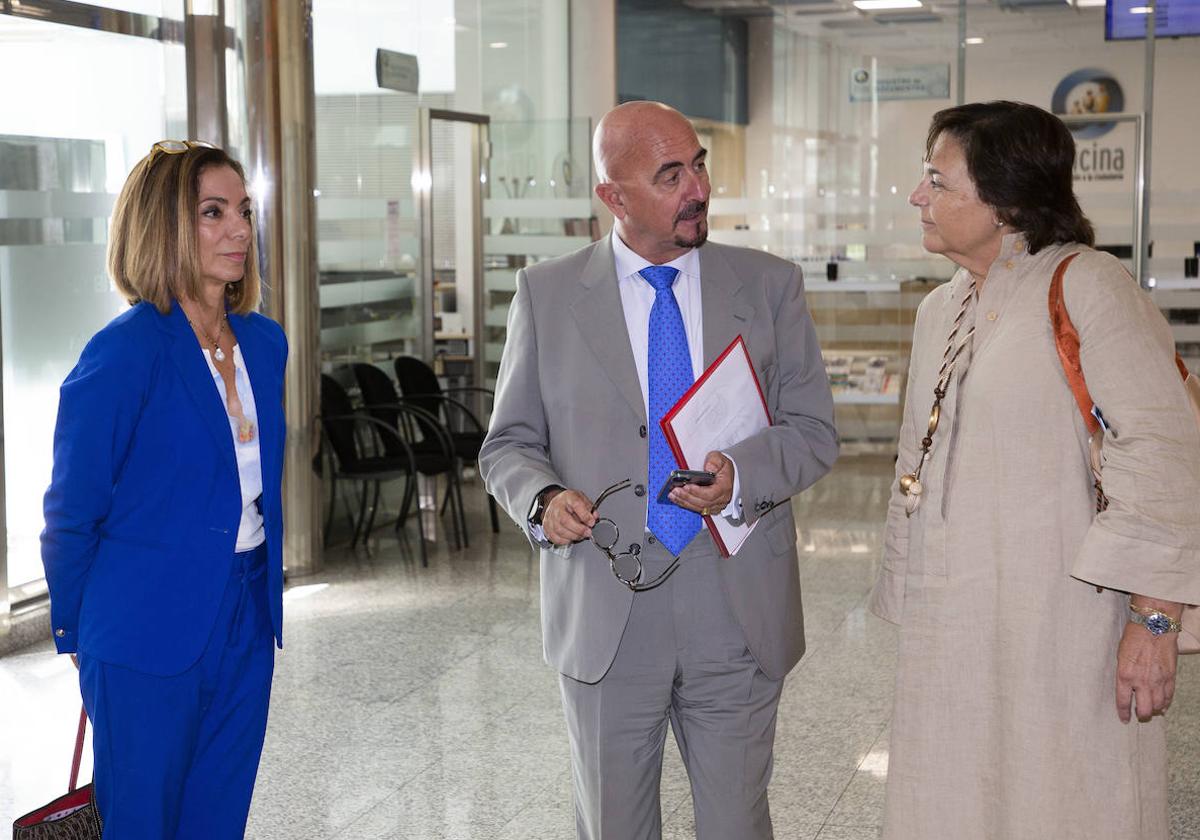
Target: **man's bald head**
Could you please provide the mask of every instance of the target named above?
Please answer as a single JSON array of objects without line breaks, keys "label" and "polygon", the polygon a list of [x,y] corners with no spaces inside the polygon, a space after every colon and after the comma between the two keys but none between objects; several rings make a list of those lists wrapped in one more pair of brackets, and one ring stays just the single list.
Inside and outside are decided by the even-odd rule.
[{"label": "man's bald head", "polygon": [[597,125],[593,140],[593,157],[598,180],[603,183],[623,177],[622,166],[643,147],[665,134],[684,130],[694,135],[694,130],[687,118],[675,109],[662,103],[653,101],[632,101],[617,106],[605,114]]},{"label": "man's bald head", "polygon": [[704,243],[707,236],[707,211],[710,189],[705,152],[691,123],[676,110],[658,102],[640,101],[622,104],[605,115],[597,126],[593,146],[598,182],[595,193],[613,214],[615,231],[632,250],[656,264],[663,264]]}]

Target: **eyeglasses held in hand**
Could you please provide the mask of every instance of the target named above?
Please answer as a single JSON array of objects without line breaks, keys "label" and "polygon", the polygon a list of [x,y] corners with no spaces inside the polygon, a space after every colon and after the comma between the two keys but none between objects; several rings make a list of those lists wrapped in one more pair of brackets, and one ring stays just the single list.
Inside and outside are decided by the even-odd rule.
[{"label": "eyeglasses held in hand", "polygon": [[[610,518],[602,517],[592,526],[590,540],[610,560],[610,567],[615,577],[632,591],[636,592],[645,591],[657,587],[678,567],[679,561],[677,556],[665,570],[648,582],[642,582],[643,566],[640,557],[641,545],[635,542],[630,544],[627,551],[619,553],[613,551],[620,538],[619,528]],[[611,495],[630,486],[631,480],[627,479],[611,486],[600,493],[592,507],[592,513],[596,512],[602,502]]]}]

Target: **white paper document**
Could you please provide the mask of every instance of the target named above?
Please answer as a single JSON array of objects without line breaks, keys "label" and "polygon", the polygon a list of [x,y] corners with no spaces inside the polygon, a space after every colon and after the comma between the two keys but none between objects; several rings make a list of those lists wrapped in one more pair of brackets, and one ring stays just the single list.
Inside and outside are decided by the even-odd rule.
[{"label": "white paper document", "polygon": [[[770,425],[770,419],[765,400],[742,337],[738,336],[662,420],[665,435],[681,468],[701,470],[708,452],[727,449]],[[735,554],[753,530],[753,526],[732,523],[725,517],[718,514],[704,518],[725,557]]]}]

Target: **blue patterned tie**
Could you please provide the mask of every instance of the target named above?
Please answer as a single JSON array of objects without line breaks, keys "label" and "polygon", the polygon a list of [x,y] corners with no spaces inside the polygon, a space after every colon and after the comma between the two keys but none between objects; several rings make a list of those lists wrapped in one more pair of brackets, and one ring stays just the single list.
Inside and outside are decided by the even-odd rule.
[{"label": "blue patterned tie", "polygon": [[658,504],[657,492],[677,464],[659,422],[692,385],[694,380],[690,353],[682,315],[672,289],[678,270],[667,266],[649,266],[638,273],[655,289],[656,295],[649,319],[648,371],[649,435],[649,474],[647,527],[672,554],[678,556],[701,527],[701,516],[670,503]]}]

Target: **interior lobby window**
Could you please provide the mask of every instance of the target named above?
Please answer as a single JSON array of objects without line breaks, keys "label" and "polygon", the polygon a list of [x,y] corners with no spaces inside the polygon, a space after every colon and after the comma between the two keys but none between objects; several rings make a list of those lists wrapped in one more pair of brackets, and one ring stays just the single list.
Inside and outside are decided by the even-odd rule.
[{"label": "interior lobby window", "polygon": [[[924,295],[955,272],[951,261],[922,250],[916,212],[906,200],[918,179],[931,115],[960,101],[1020,100],[1057,112],[1070,121],[1077,145],[1076,192],[1097,229],[1097,244],[1119,255],[1135,274],[1140,133],[1145,121],[1145,45],[1136,23],[1122,22],[1120,38],[1109,37],[1104,0],[1040,3],[969,4],[960,20],[958,5],[868,0],[845,5],[772,3],[750,11],[734,0],[618,0],[619,98],[662,98],[692,118],[709,153],[713,192],[710,215],[712,240],[770,251],[800,264],[834,393],[843,451],[894,453],[915,311]],[[1192,165],[1200,101],[1194,82],[1200,68],[1196,37],[1160,37],[1156,44],[1149,200],[1152,254],[1144,282],[1171,322],[1179,349],[1192,368],[1200,367],[1200,283],[1189,260],[1200,251],[1199,169]],[[742,108],[736,95],[744,71],[746,102]],[[624,72],[641,62],[662,72]],[[1114,14],[1137,15],[1118,2]]]},{"label": "interior lobby window", "polygon": [[[0,592],[7,586],[11,602],[36,594],[42,571],[39,546],[42,497],[49,483],[59,386],[93,333],[126,307],[106,276],[107,217],[129,170],[159,139],[186,137],[186,89],[182,29],[183,1],[126,0],[107,5],[136,17],[135,31],[153,34],[145,37],[0,13],[0,78],[22,80],[21,84],[6,83],[0,90],[0,343],[3,368],[3,445],[7,564]],[[105,14],[90,16],[101,25]]]},{"label": "interior lobby window", "polygon": [[[322,358],[327,371],[337,373],[345,363],[368,361],[391,373],[390,359],[401,354],[425,357],[441,375],[460,376],[459,383],[492,385],[503,342],[505,314],[514,289],[514,272],[528,261],[568,251],[590,241],[590,133],[586,122],[569,120],[567,0],[408,0],[389,2],[316,0],[313,11]],[[485,123],[479,171],[470,171],[474,128],[449,116],[435,117],[422,129],[422,109],[460,113]],[[376,64],[380,51],[416,70],[412,85],[378,77]],[[423,129],[429,145],[430,170],[416,169]],[[427,196],[428,238],[422,238],[422,193]],[[483,219],[472,219],[472,194],[477,192]],[[467,234],[480,223],[484,233],[479,239]]]}]

